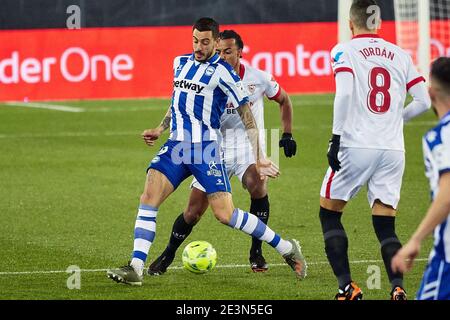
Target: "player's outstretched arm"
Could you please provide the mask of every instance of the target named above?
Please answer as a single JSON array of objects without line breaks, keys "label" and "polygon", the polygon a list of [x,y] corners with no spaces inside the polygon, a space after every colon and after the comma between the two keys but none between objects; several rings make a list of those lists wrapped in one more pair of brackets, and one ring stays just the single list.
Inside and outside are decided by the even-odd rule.
[{"label": "player's outstretched arm", "polygon": [[394,272],[398,271],[403,273],[410,270],[412,268],[414,260],[419,254],[422,241],[440,224],[448,217],[450,210],[450,172],[447,172],[441,175],[439,183],[439,192],[429,208],[425,217],[411,238],[397,253],[392,260],[392,268]]},{"label": "player's outstretched arm", "polygon": [[277,98],[274,99],[279,105],[280,108],[281,120],[283,128],[283,132],[281,140],[279,142],[279,147],[284,149],[284,153],[286,157],[291,157],[296,154],[297,146],[296,142],[292,135],[293,110],[292,103],[289,96],[284,89],[280,88],[280,93]]},{"label": "player's outstretched arm", "polygon": [[237,110],[246,129],[247,134],[250,141],[257,164],[257,169],[260,174],[262,180],[267,176],[273,178],[278,177],[280,173],[278,167],[274,163],[267,159],[266,160],[264,154],[262,151],[259,139],[259,134],[255,119],[251,111],[248,102],[238,107]]},{"label": "player's outstretched arm", "polygon": [[143,131],[142,136],[145,142],[148,146],[153,146],[156,140],[160,137],[162,133],[170,127],[171,115],[171,108],[170,105],[163,119],[160,124],[157,128],[149,129]]}]

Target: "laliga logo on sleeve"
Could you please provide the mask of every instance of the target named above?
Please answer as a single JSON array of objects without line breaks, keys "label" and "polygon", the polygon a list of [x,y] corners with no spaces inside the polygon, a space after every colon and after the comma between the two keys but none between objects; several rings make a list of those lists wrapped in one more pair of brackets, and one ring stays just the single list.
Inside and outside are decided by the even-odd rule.
[{"label": "laliga logo on sleeve", "polygon": [[335,56],[333,60],[334,62],[338,62],[340,58],[343,54],[345,52],[338,52]]},{"label": "laliga logo on sleeve", "polygon": [[345,62],[343,61],[339,62],[339,61],[341,58],[341,56],[345,53],[343,52],[338,52],[332,59],[334,65],[342,64]]}]

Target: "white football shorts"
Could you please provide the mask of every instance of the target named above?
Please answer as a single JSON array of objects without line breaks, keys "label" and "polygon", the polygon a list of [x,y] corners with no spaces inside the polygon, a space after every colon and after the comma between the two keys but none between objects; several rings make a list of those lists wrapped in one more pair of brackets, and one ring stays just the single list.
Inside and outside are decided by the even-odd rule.
[{"label": "white football shorts", "polygon": [[320,193],[321,197],[329,199],[334,199],[348,201],[357,195],[362,186],[367,184],[368,190],[368,201],[372,209],[375,200],[379,199],[384,204],[389,205],[396,209],[400,198],[400,193],[405,164],[405,155],[403,151],[371,149],[353,148],[345,148],[341,147],[338,157],[341,163],[341,169],[335,173],[329,167],[323,181]]},{"label": "white football shorts", "polygon": [[[224,161],[227,174],[229,179],[234,176],[238,178],[241,183],[244,175],[249,166],[256,163],[252,150],[251,146],[249,143],[244,146],[241,146],[237,148],[224,148]],[[206,191],[201,184],[194,178],[189,187],[195,188],[204,192]]]}]

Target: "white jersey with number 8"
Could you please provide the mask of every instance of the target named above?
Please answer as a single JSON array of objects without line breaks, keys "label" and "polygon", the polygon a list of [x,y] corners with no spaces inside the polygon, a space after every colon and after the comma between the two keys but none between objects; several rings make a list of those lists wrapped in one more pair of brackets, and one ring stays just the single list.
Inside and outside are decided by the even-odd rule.
[{"label": "white jersey with number 8", "polygon": [[425,80],[416,70],[409,54],[397,46],[380,38],[374,34],[356,36],[349,42],[336,45],[332,51],[332,65],[334,73],[343,72],[349,72],[353,74],[353,93],[341,139],[341,146],[346,147],[404,151],[403,126],[403,112],[407,91],[417,83]]}]

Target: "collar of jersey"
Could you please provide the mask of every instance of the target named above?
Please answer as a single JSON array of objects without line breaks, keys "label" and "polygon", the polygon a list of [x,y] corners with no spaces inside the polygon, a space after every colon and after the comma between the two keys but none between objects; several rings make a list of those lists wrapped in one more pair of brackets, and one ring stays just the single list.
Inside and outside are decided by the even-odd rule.
[{"label": "collar of jersey", "polygon": [[244,77],[245,71],[245,67],[241,62],[239,69],[239,76],[241,79],[241,81]]},{"label": "collar of jersey", "polygon": [[352,40],[353,39],[362,38],[379,38],[381,37],[377,34],[358,34],[360,35],[353,36]]},{"label": "collar of jersey", "polygon": [[194,54],[191,55],[190,60],[193,60],[196,65],[202,63],[206,63],[210,64],[212,63],[216,63],[220,60],[220,56],[216,53],[214,55],[204,62],[199,62],[196,60],[195,59]]},{"label": "collar of jersey", "polygon": [[448,121],[450,117],[450,111],[448,111],[440,120],[439,122],[442,124]]}]

